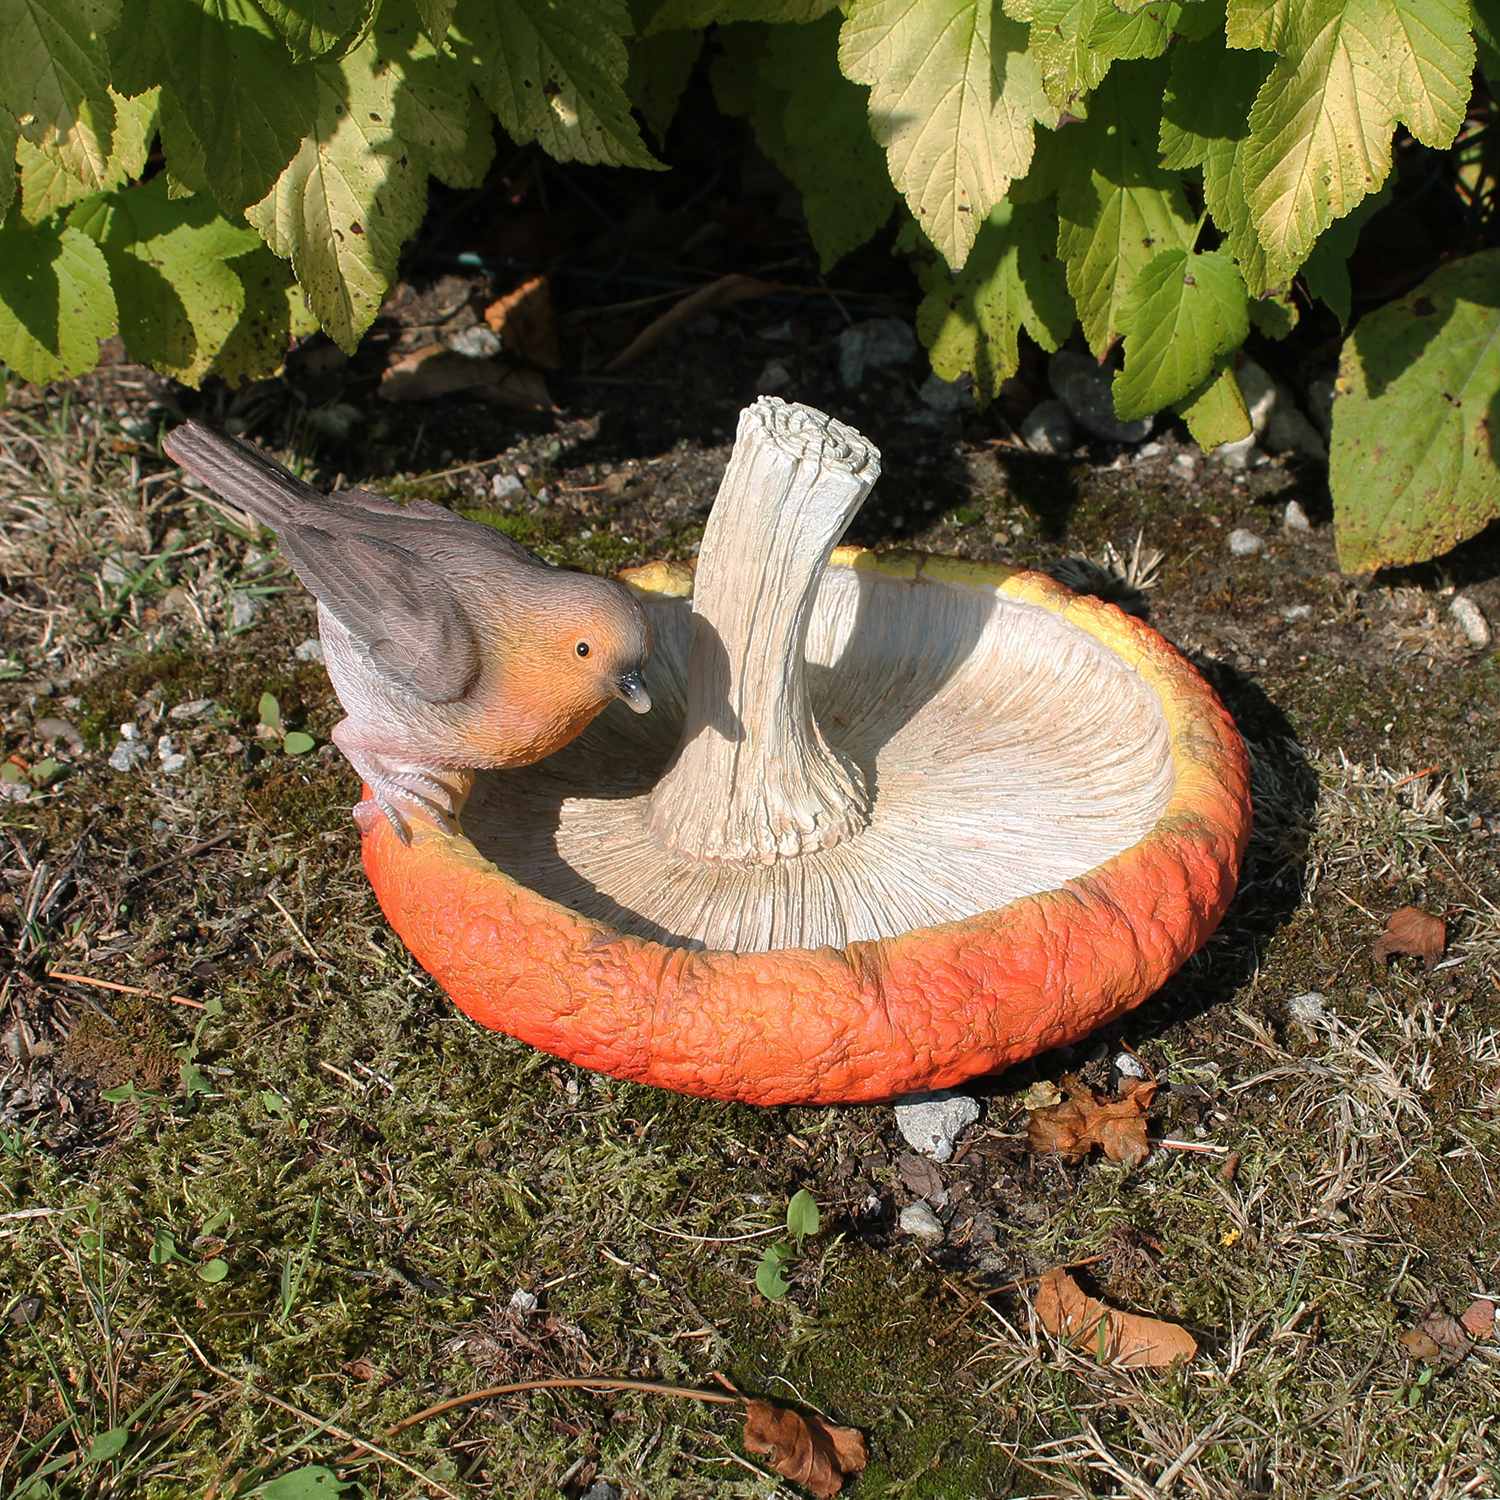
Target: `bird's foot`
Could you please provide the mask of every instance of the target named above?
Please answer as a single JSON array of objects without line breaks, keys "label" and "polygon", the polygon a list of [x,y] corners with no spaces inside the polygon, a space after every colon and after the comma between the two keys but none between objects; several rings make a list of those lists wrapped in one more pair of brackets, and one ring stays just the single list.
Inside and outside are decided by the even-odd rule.
[{"label": "bird's foot", "polygon": [[366,784],[369,796],[353,809],[353,816],[363,835],[371,832],[382,815],[405,845],[412,840],[411,820],[427,821],[450,835],[458,831],[458,811],[466,797],[472,779],[468,772],[439,772],[407,764],[388,757],[364,752],[345,753]]}]

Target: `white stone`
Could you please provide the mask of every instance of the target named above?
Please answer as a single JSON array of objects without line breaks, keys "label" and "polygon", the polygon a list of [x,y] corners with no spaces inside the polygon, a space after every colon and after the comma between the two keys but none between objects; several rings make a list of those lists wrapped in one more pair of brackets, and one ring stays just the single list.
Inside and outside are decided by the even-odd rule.
[{"label": "white stone", "polygon": [[1212,457],[1225,468],[1231,470],[1242,470],[1250,466],[1257,452],[1254,433],[1234,442],[1224,444],[1213,450]]},{"label": "white stone", "polygon": [[927,1244],[941,1243],[945,1233],[941,1223],[930,1207],[924,1202],[915,1202],[903,1208],[899,1217],[899,1227],[902,1232]]},{"label": "white stone", "polygon": [[248,629],[259,619],[264,609],[264,603],[261,597],[236,590],[230,597],[230,615],[232,628],[237,631]]},{"label": "white stone", "polygon": [[513,473],[497,473],[491,480],[491,491],[494,498],[503,501],[521,496],[525,491],[525,486],[520,477]]},{"label": "white stone", "polygon": [[1287,1011],[1292,1020],[1306,1026],[1314,1026],[1326,1020],[1325,996],[1318,992],[1305,992],[1290,999],[1287,1004]]},{"label": "white stone", "polygon": [[1121,1075],[1139,1079],[1146,1079],[1149,1075],[1147,1070],[1141,1062],[1131,1054],[1126,1052],[1120,1052],[1114,1059],[1114,1067]]},{"label": "white stone", "polygon": [[294,649],[294,658],[299,661],[321,663],[326,659],[323,645],[320,639],[316,637],[309,637],[300,642]]},{"label": "white stone", "polygon": [[1327,448],[1321,436],[1308,419],[1294,404],[1289,392],[1282,387],[1277,387],[1277,398],[1268,420],[1264,436],[1265,444],[1272,452],[1296,454],[1320,462],[1328,460]]},{"label": "white stone", "polygon": [[1041,402],[1025,417],[1020,428],[1020,436],[1030,450],[1042,454],[1058,456],[1072,452],[1076,442],[1074,425],[1067,406],[1060,400],[1053,399]]},{"label": "white stone", "polygon": [[1312,530],[1311,521],[1301,503],[1294,499],[1287,503],[1284,514],[1283,529],[1288,532],[1299,533],[1307,533]]},{"label": "white stone", "polygon": [[1285,608],[1282,612],[1282,618],[1289,623],[1303,621],[1311,618],[1313,611],[1312,606],[1307,604],[1299,604]]},{"label": "white stone", "polygon": [[1157,457],[1166,451],[1166,445],[1159,441],[1153,440],[1145,443],[1139,448],[1137,455],[1138,459],[1145,460]]},{"label": "white stone", "polygon": [[444,340],[450,350],[464,357],[476,359],[488,359],[500,354],[502,347],[501,339],[485,324],[478,323],[451,335]]},{"label": "white stone", "polygon": [[1471,645],[1484,650],[1491,644],[1492,638],[1491,628],[1484,614],[1476,602],[1461,593],[1454,598],[1449,607],[1449,612]]},{"label": "white stone", "polygon": [[897,1105],[895,1110],[897,1127],[904,1140],[915,1150],[938,1162],[947,1162],[952,1156],[957,1139],[964,1129],[978,1120],[980,1112],[979,1103],[971,1097],[952,1093],[926,1095]]},{"label": "white stone", "polygon": [[122,739],[115,747],[109,758],[108,763],[113,770],[125,774],[136,771],[150,759],[150,748],[140,739]]},{"label": "white stone", "polygon": [[1193,453],[1180,453],[1173,460],[1173,467],[1187,474],[1194,474],[1198,466],[1198,459]]},{"label": "white stone", "polygon": [[524,1289],[517,1288],[512,1293],[508,1303],[510,1311],[520,1317],[529,1317],[537,1311],[539,1303],[537,1297],[532,1293]]},{"label": "white stone", "polygon": [[175,721],[193,720],[203,717],[212,711],[216,705],[214,700],[205,698],[183,702],[169,709],[168,717]]},{"label": "white stone", "polygon": [[1236,528],[1230,532],[1227,540],[1231,554],[1238,557],[1245,557],[1255,555],[1264,551],[1265,544],[1262,538],[1254,532],[1246,528]]}]

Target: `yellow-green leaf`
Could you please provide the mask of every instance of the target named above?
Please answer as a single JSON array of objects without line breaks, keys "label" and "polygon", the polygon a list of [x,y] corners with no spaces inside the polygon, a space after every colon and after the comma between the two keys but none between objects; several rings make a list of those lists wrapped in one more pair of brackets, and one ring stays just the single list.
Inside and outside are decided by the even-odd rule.
[{"label": "yellow-green leaf", "polygon": [[156,127],[158,90],[152,90],[131,99],[111,93],[114,126],[110,150],[101,163],[98,154],[98,138],[91,132],[89,108],[85,105],[71,131],[40,147],[22,139],[17,152],[22,192],[22,213],[28,221],[35,222],[98,191],[107,191],[142,173]]},{"label": "yellow-green leaf", "polygon": [[644,14],[643,30],[647,35],[662,33],[673,29],[700,28],[716,23],[745,22],[802,23],[814,21],[837,8],[838,0],[642,0],[636,8],[638,16]]},{"label": "yellow-green leaf", "polygon": [[394,138],[399,72],[380,60],[370,38],[340,61],[314,66],[317,89],[315,125],[268,195],[246,213],[273,252],[290,261],[324,330],[349,353],[373,319],[395,273],[401,247],[420,224],[426,201],[426,171]]},{"label": "yellow-green leaf", "polygon": [[1283,52],[1259,92],[1249,115],[1250,132],[1240,157],[1246,197],[1257,235],[1272,261],[1291,270],[1300,265],[1325,229],[1383,183],[1390,169],[1392,133],[1399,121],[1426,145],[1442,149],[1450,144],[1467,110],[1475,53],[1466,0],[1298,0],[1291,7],[1278,44]]},{"label": "yellow-green leaf", "polygon": [[890,177],[929,239],[954,269],[961,269],[991,209],[1003,199],[1012,180],[1026,176],[1033,155],[1035,123],[1054,124],[1057,112],[1046,97],[1037,60],[1028,53],[1025,26],[1003,15],[991,0],[861,0],[842,24],[839,62],[846,77],[870,86],[869,111],[872,132],[887,154]]},{"label": "yellow-green leaf", "polygon": [[0,360],[27,381],[42,382],[83,373],[98,363],[99,342],[117,332],[116,304],[103,254],[93,240],[76,229],[51,221],[35,227],[12,222],[0,228]]},{"label": "yellow-green leaf", "polygon": [[990,401],[1019,366],[1019,334],[1024,328],[1043,349],[1055,351],[1073,328],[1075,317],[1062,266],[1056,255],[1057,215],[1049,202],[1014,205],[1006,201],[993,209],[963,269],[953,274],[939,260],[928,261],[919,272],[926,295],[918,309],[916,327],[936,373],[948,381],[970,373],[978,400]]},{"label": "yellow-green leaf", "polygon": [[1225,443],[1238,441],[1250,435],[1252,424],[1240,386],[1231,368],[1224,368],[1196,393],[1176,406],[1198,446],[1207,452]]},{"label": "yellow-green leaf", "polygon": [[634,29],[625,0],[570,0],[566,7],[553,0],[508,0],[501,6],[490,0],[460,0],[452,42],[458,55],[474,69],[478,90],[511,136],[519,142],[536,141],[556,160],[651,168],[661,167],[643,143],[624,88],[629,63],[624,40]]},{"label": "yellow-green leaf", "polygon": [[1091,97],[1088,122],[1067,128],[1069,142],[1077,142],[1058,193],[1059,251],[1067,265],[1067,280],[1091,351],[1102,359],[1121,332],[1124,300],[1143,267],[1164,249],[1190,249],[1195,226],[1178,176],[1157,166],[1157,143],[1164,76],[1159,64],[1147,62],[1118,66]]},{"label": "yellow-green leaf", "polygon": [[347,50],[359,40],[378,6],[378,0],[256,0],[259,6],[294,59],[301,61],[330,58]]},{"label": "yellow-green leaf", "polygon": [[19,138],[19,125],[7,109],[0,105],[0,225],[4,222],[15,194],[16,180],[16,149]]},{"label": "yellow-green leaf", "polygon": [[1500,251],[1488,251],[1448,263],[1406,296],[1362,318],[1342,351],[1332,433],[1330,475],[1340,567],[1352,572],[1417,562],[1442,554],[1500,516],[1500,484],[1497,480],[1500,432]]},{"label": "yellow-green leaf", "polygon": [[1213,378],[1224,358],[1243,343],[1249,331],[1246,289],[1231,256],[1221,251],[1194,253],[1176,247],[1153,258],[1139,273],[1123,305],[1124,362],[1112,385],[1115,413],[1124,422],[1147,416],[1191,396]]},{"label": "yellow-green leaf", "polygon": [[112,125],[112,108],[107,87],[109,66],[102,35],[114,24],[118,11],[116,0],[0,0],[0,108],[10,113],[31,143],[42,146],[70,133],[84,116],[101,165],[108,155]]},{"label": "yellow-green leaf", "polygon": [[1040,65],[1048,97],[1059,107],[1069,107],[1099,84],[1117,60],[1158,56],[1166,49],[1180,6],[1161,0],[1152,0],[1127,14],[1110,0],[1007,0],[1006,14],[1029,23],[1030,52]]}]

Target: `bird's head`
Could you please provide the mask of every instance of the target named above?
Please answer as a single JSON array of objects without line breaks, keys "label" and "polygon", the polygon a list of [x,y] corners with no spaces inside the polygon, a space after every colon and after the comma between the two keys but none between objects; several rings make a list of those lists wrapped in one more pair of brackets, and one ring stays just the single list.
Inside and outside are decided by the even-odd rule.
[{"label": "bird's head", "polygon": [[566,696],[593,701],[600,708],[612,698],[622,699],[635,713],[647,713],[652,705],[642,674],[651,649],[650,624],[638,600],[623,583],[585,575],[575,575],[570,581],[570,607],[561,613],[553,637],[549,666],[574,690]]}]

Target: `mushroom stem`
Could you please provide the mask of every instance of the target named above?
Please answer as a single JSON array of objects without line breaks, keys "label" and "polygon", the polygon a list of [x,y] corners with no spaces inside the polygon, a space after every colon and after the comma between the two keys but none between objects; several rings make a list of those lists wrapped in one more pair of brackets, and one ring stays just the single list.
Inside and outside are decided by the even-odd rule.
[{"label": "mushroom stem", "polygon": [[685,724],[673,762],[653,792],[649,824],[658,840],[702,860],[770,863],[829,847],[868,823],[869,798],[861,770],[827,744],[814,721],[807,682],[805,647],[817,590],[832,549],[880,474],[879,452],[853,429],[809,407],[763,396],[741,414],[736,441],[706,530],[696,574]]}]

